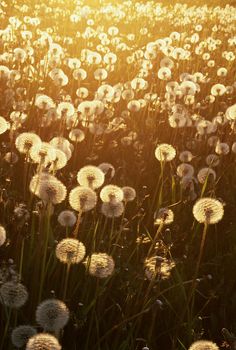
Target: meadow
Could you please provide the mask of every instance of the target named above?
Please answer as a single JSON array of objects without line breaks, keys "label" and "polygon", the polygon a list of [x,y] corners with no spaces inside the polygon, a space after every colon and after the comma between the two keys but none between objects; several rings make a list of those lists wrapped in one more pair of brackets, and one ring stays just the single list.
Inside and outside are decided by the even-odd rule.
[{"label": "meadow", "polygon": [[234,1],[163,2],[130,0],[117,2],[76,0],[12,1],[0,1],[0,350],[22,349],[36,350],[203,350],[236,349],[236,57],[236,9]]}]

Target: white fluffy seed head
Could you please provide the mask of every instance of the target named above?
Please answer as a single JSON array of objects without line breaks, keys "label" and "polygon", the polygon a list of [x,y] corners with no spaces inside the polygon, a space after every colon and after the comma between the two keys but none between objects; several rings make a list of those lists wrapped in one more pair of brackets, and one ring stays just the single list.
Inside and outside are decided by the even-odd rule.
[{"label": "white fluffy seed head", "polygon": [[108,202],[117,203],[115,202],[120,202],[122,201],[124,197],[124,193],[121,188],[115,185],[107,185],[103,187],[100,193],[100,197],[102,201],[106,203]]},{"label": "white fluffy seed head", "polygon": [[3,284],[0,289],[0,302],[4,305],[10,308],[19,308],[25,304],[28,298],[28,293],[26,287],[20,283],[16,282],[11,282],[11,281]]},{"label": "white fluffy seed head", "polygon": [[67,227],[71,227],[75,225],[77,219],[75,213],[73,211],[69,210],[63,210],[58,216],[58,222],[59,222],[61,226]]},{"label": "white fluffy seed head", "polygon": [[65,303],[57,299],[47,299],[39,304],[36,310],[36,320],[39,325],[45,330],[43,331],[55,332],[63,328],[68,323],[69,317],[69,311]]},{"label": "white fluffy seed head", "polygon": [[86,264],[87,264],[89,273],[94,276],[98,278],[105,278],[109,276],[113,273],[115,265],[114,261],[112,257],[105,253],[95,253],[91,255],[90,259],[87,259]]},{"label": "white fluffy seed head", "polygon": [[196,220],[200,223],[211,224],[215,224],[217,223],[223,218],[224,212],[223,204],[218,200],[213,198],[207,197],[206,198],[202,198],[198,200],[197,201],[194,205],[193,210],[193,214]]},{"label": "white fluffy seed head", "polygon": [[71,190],[71,191],[69,195],[69,202],[70,204],[73,209],[79,212],[85,212],[91,210],[96,206],[97,202],[97,196],[95,192],[91,189],[86,187],[78,186]]},{"label": "white fluffy seed head", "polygon": [[77,179],[78,183],[82,186],[89,187],[93,189],[95,189],[100,187],[103,185],[105,177],[104,172],[99,168],[95,166],[90,165],[82,167],[77,174]]},{"label": "white fluffy seed head", "polygon": [[26,350],[60,350],[62,349],[57,339],[57,338],[50,334],[46,333],[38,333],[29,339],[26,346]]},{"label": "white fluffy seed head", "polygon": [[65,238],[58,243],[56,249],[56,256],[62,263],[71,264],[76,264],[83,260],[84,257],[86,252],[84,244],[78,240],[73,238]]},{"label": "white fluffy seed head", "polygon": [[189,348],[189,350],[219,350],[219,348],[216,344],[211,341],[205,340],[198,340],[200,341],[195,341]]},{"label": "white fluffy seed head", "polygon": [[0,225],[0,246],[1,246],[5,243],[6,239],[6,231],[4,227]]},{"label": "white fluffy seed head", "polygon": [[14,328],[11,334],[11,340],[13,345],[18,348],[21,348],[25,346],[29,339],[30,338],[36,334],[37,332],[35,328],[29,325],[21,325],[15,328]]}]

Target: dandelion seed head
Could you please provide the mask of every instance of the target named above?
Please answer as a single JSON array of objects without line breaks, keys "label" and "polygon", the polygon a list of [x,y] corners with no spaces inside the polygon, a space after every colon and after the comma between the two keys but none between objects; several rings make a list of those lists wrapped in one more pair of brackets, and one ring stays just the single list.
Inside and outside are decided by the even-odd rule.
[{"label": "dandelion seed head", "polygon": [[136,192],[134,188],[127,186],[126,186],[122,188],[122,190],[124,194],[123,200],[126,202],[133,201],[136,197]]},{"label": "dandelion seed head", "polygon": [[155,225],[159,225],[163,224],[167,225],[172,223],[174,219],[174,214],[172,210],[168,208],[160,208],[156,213],[155,211],[154,218],[154,223]]},{"label": "dandelion seed head", "polygon": [[198,340],[200,341],[195,341],[189,348],[189,350],[219,350],[219,348],[216,344],[211,341],[205,340]]},{"label": "dandelion seed head", "polygon": [[155,278],[159,278],[163,280],[167,279],[169,278],[171,274],[171,270],[176,266],[175,262],[171,259],[163,258],[158,256],[154,256],[154,257],[147,258],[144,263],[145,274],[149,281]]},{"label": "dandelion seed head", "polygon": [[102,205],[101,210],[102,214],[109,218],[112,218],[119,217],[123,214],[124,210],[124,206],[122,202],[104,202]]},{"label": "dandelion seed head", "polygon": [[201,169],[200,169],[197,175],[197,176],[199,183],[204,184],[207,179],[211,179],[212,178],[215,182],[216,177],[216,173],[213,169],[206,167]]},{"label": "dandelion seed head", "polygon": [[43,331],[55,332],[65,327],[65,326],[68,322],[69,318],[69,311],[67,307],[63,301],[56,299],[47,299],[42,302],[37,306],[36,313],[36,320],[39,325],[45,330]]},{"label": "dandelion seed head", "polygon": [[113,273],[115,265],[114,261],[112,257],[105,253],[93,253],[90,258],[87,259],[86,263],[88,267],[88,270],[91,275],[101,279],[109,276]]},{"label": "dandelion seed head", "polygon": [[14,328],[11,334],[11,339],[12,343],[15,347],[20,348],[25,346],[29,339],[37,333],[36,329],[29,325],[21,325],[15,328]]},{"label": "dandelion seed head", "polygon": [[105,177],[103,172],[102,171],[102,170],[95,166],[88,165],[81,168],[77,174],[77,180],[80,185],[85,187],[89,187],[93,189],[95,189],[100,187],[103,185]]},{"label": "dandelion seed head", "polygon": [[84,257],[86,252],[84,244],[76,239],[72,238],[65,238],[58,243],[56,247],[56,256],[62,263],[71,264],[77,264],[81,261],[82,261]]},{"label": "dandelion seed head", "polygon": [[0,225],[0,247],[5,243],[6,239],[6,231],[4,227]]},{"label": "dandelion seed head", "polygon": [[120,187],[115,185],[107,185],[103,187],[100,193],[100,197],[103,202],[113,202],[113,203],[122,201],[124,197],[124,193]]},{"label": "dandelion seed head", "polygon": [[23,284],[16,282],[12,282],[11,281],[4,283],[0,288],[0,302],[4,305],[10,308],[17,308],[15,309],[22,307],[26,302],[28,298],[28,292],[26,288]]},{"label": "dandelion seed head", "polygon": [[97,202],[97,196],[95,192],[91,189],[88,187],[78,186],[71,190],[71,191],[69,195],[69,202],[71,207],[75,210],[79,212],[85,212],[91,210],[96,206]]},{"label": "dandelion seed head", "polygon": [[202,198],[198,200],[197,201],[194,205],[193,208],[193,214],[196,220],[200,223],[211,224],[215,224],[219,222],[223,218],[224,212],[224,208],[222,203],[218,200],[213,198],[207,197],[206,198]]},{"label": "dandelion seed head", "polygon": [[57,338],[50,334],[46,333],[38,333],[29,339],[26,346],[26,350],[60,350],[62,349],[57,339]]},{"label": "dandelion seed head", "polygon": [[47,203],[58,204],[65,200],[67,194],[67,190],[63,183],[56,178],[55,176],[45,173],[40,173],[42,174],[37,174],[31,179],[30,186],[30,191],[45,202]]},{"label": "dandelion seed head", "polygon": [[25,154],[29,152],[30,148],[34,146],[35,145],[41,145],[41,141],[40,137],[36,134],[31,132],[26,132],[22,133],[18,136],[17,137],[15,141],[15,145],[18,151],[21,153]]},{"label": "dandelion seed head", "polygon": [[0,134],[2,134],[6,132],[8,128],[8,124],[5,118],[4,118],[0,116]]},{"label": "dandelion seed head", "polygon": [[100,169],[101,169],[105,175],[105,176],[109,173],[110,173],[110,177],[113,178],[115,174],[115,169],[112,164],[108,163],[102,163],[98,166],[99,168]]},{"label": "dandelion seed head", "polygon": [[58,216],[58,222],[59,222],[61,226],[67,227],[71,227],[75,225],[77,219],[75,213],[73,211],[69,210],[63,210]]},{"label": "dandelion seed head", "polygon": [[155,152],[155,156],[159,161],[164,162],[168,162],[174,159],[176,155],[176,151],[174,147],[168,144],[161,144],[157,146]]}]

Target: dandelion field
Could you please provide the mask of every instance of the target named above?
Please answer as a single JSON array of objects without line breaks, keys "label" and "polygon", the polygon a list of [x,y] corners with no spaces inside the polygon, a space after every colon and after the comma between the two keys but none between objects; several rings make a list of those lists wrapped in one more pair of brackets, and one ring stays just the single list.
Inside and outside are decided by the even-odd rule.
[{"label": "dandelion field", "polygon": [[215,350],[236,348],[236,127],[236,9],[233,2],[209,1],[178,3],[148,1],[144,2],[129,1],[117,2],[76,0],[20,1],[0,1],[0,283],[0,350],[20,349],[33,350]]}]

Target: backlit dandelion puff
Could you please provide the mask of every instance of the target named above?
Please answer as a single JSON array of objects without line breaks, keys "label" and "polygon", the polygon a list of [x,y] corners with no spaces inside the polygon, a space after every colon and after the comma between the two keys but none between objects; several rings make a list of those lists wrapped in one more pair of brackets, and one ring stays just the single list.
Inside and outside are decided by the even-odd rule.
[{"label": "backlit dandelion puff", "polygon": [[162,280],[168,279],[170,277],[172,269],[174,268],[176,264],[173,260],[165,258],[158,256],[154,256],[146,259],[144,263],[145,274],[148,279],[149,280],[153,280],[154,278],[158,278]]},{"label": "backlit dandelion puff", "polygon": [[57,339],[57,338],[50,334],[46,333],[38,333],[29,339],[26,346],[26,350],[61,350],[62,348]]},{"label": "backlit dandelion puff", "polygon": [[224,208],[222,203],[218,200],[213,198],[207,197],[206,198],[202,198],[198,200],[195,204],[193,208],[193,214],[195,218],[199,223],[214,224],[218,223],[223,217],[224,213]]},{"label": "backlit dandelion puff", "polygon": [[6,231],[4,227],[0,225],[0,247],[5,243],[6,239]]},{"label": "backlit dandelion puff", "polygon": [[69,195],[69,202],[72,208],[77,211],[80,212],[85,212],[91,210],[96,206],[97,202],[97,196],[95,192],[91,189],[87,187],[79,186],[78,186],[71,190],[71,191]]},{"label": "backlit dandelion puff", "polygon": [[122,201],[124,197],[124,193],[121,188],[115,185],[107,185],[103,187],[100,193],[100,197],[103,202],[113,202],[113,203]]},{"label": "backlit dandelion puff", "polygon": [[39,145],[41,144],[41,140],[39,136],[37,134],[30,132],[26,132],[22,133],[17,137],[15,141],[15,145],[17,149],[20,153],[26,154],[29,152],[30,148],[34,146],[35,145]]},{"label": "backlit dandelion puff", "polygon": [[161,144],[157,146],[155,150],[155,156],[159,161],[164,162],[168,162],[174,159],[176,155],[176,151],[174,147],[172,145],[166,144]]},{"label": "backlit dandelion puff", "polygon": [[56,247],[56,256],[62,263],[69,264],[77,264],[82,261],[84,257],[86,252],[84,244],[76,239],[72,238],[65,238],[58,243]]},{"label": "backlit dandelion puff", "polygon": [[86,261],[86,266],[87,264],[89,274],[96,277],[101,279],[109,277],[113,273],[115,265],[114,261],[112,257],[105,253],[93,253],[90,258],[89,257]]},{"label": "backlit dandelion puff", "polygon": [[207,340],[198,340],[191,344],[191,347],[190,345],[189,350],[219,350],[219,347],[214,342]]},{"label": "backlit dandelion puff", "polygon": [[155,211],[154,218],[154,224],[157,225],[162,225],[160,224],[166,225],[171,224],[174,220],[174,214],[172,210],[168,208],[160,208],[156,213]]},{"label": "backlit dandelion puff", "polygon": [[85,166],[79,170],[79,171],[77,174],[77,180],[80,185],[85,187],[89,187],[93,189],[96,189],[102,186],[104,182],[105,177],[103,172],[97,167],[89,165],[90,166]]},{"label": "backlit dandelion puff", "polygon": [[30,188],[31,192],[41,199],[46,203],[58,204],[65,200],[67,194],[67,190],[63,183],[57,179],[57,178],[52,175],[44,173],[40,174],[36,174],[32,179],[30,183]]},{"label": "backlit dandelion puff", "polygon": [[6,132],[8,128],[8,124],[5,118],[4,118],[0,116],[0,134],[2,134]]}]

